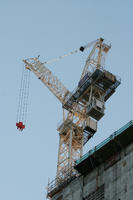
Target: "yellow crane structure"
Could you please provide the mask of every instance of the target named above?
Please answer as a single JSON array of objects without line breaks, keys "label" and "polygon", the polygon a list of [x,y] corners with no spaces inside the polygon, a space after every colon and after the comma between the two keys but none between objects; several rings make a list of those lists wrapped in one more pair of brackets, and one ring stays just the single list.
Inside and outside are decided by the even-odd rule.
[{"label": "yellow crane structure", "polygon": [[[121,81],[118,77],[114,75],[105,69],[105,58],[108,52],[111,47],[111,45],[105,42],[103,38],[100,38],[84,46],[81,46],[79,50],[82,52],[86,49],[91,47],[92,48],[84,66],[81,76],[80,80],[77,86],[72,93],[59,81],[59,79],[44,65],[48,62],[41,62],[38,57],[30,58],[23,60],[25,67],[33,72],[57,98],[58,98],[62,105],[63,111],[63,120],[58,125],[57,129],[59,133],[59,147],[58,152],[57,173],[57,177],[56,175],[58,181],[65,179],[68,170],[72,168],[74,164],[75,160],[79,159],[83,154],[83,147],[94,134],[97,130],[97,123],[104,115],[105,107],[105,103],[115,91],[119,85]],[[73,52],[69,53],[73,55]],[[74,171],[70,172],[74,174]]]}]

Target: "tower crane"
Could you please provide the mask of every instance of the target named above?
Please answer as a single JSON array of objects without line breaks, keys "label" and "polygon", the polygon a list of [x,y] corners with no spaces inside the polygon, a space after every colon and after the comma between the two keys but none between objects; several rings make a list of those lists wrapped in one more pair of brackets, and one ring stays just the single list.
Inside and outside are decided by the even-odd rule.
[{"label": "tower crane", "polygon": [[[57,129],[59,133],[59,146],[58,153],[57,174],[57,178],[61,179],[65,178],[67,170],[68,170],[74,165],[74,161],[81,157],[83,153],[83,147],[94,134],[97,130],[97,123],[104,115],[105,107],[105,103],[115,91],[115,90],[119,85],[121,81],[118,77],[114,75],[105,69],[105,58],[108,52],[111,47],[111,45],[105,42],[103,38],[100,38],[84,46],[81,46],[79,50],[82,52],[86,49],[92,47],[91,51],[87,59],[81,75],[80,81],[79,81],[77,86],[73,92],[70,92],[59,80],[46,66],[47,62],[41,62],[38,57],[30,58],[23,60],[25,68],[33,72],[57,98],[58,98],[62,105],[63,111],[63,120],[58,125]],[[69,54],[73,54],[72,52]]]}]

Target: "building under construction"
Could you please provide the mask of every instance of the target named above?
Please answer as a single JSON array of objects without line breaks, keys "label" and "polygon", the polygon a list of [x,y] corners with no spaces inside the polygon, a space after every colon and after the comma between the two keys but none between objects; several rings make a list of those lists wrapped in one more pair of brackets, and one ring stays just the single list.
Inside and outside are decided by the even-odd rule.
[{"label": "building under construction", "polygon": [[133,121],[131,121],[111,135],[101,143],[93,148],[80,159],[75,162],[75,166],[76,172],[73,176],[69,176],[69,171],[66,181],[58,184],[57,181],[53,182],[48,185],[48,189],[47,198],[54,200],[133,200]]}]

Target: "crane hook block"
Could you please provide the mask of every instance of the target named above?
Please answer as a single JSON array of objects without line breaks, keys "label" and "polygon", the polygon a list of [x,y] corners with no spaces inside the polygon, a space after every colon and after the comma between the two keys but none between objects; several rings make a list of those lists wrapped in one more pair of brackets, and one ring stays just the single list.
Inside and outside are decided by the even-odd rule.
[{"label": "crane hook block", "polygon": [[24,126],[23,122],[18,122],[17,124],[16,122],[17,129],[20,129],[18,130],[23,131],[24,127],[25,129],[25,124]]}]

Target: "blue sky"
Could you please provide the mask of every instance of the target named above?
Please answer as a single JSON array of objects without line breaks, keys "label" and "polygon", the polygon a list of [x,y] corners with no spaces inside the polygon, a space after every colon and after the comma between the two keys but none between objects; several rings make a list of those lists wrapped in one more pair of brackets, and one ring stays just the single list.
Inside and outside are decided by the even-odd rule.
[{"label": "blue sky", "polygon": [[[64,54],[100,37],[107,39],[112,43],[112,47],[106,61],[106,69],[118,75],[122,78],[122,82],[117,91],[106,104],[106,113],[98,125],[98,132],[86,146],[85,150],[86,152],[111,134],[132,119],[132,107],[133,97],[132,88],[133,80],[132,76],[133,72],[132,62],[133,58],[133,4],[132,0],[114,0],[110,1],[104,0],[72,0],[25,0],[21,1],[15,0],[0,0],[0,75],[0,120],[1,124],[0,139],[0,199],[7,200],[30,200],[40,200],[45,199],[46,189],[48,178],[53,179],[56,173],[56,168],[58,145],[58,135],[56,128],[59,121],[62,120],[62,111],[60,102],[51,93],[33,74],[31,74],[30,91],[26,129],[21,133],[17,131],[15,126],[17,113],[20,84],[23,63],[22,59],[36,56],[40,54],[42,61],[48,60]],[[78,82],[87,56],[79,53],[47,66],[57,75],[67,88],[71,91],[75,88]]]}]

